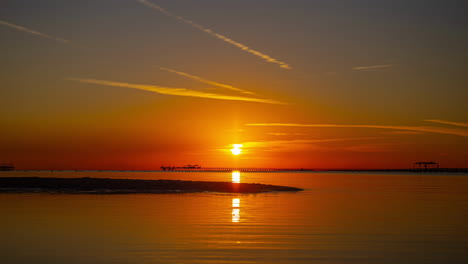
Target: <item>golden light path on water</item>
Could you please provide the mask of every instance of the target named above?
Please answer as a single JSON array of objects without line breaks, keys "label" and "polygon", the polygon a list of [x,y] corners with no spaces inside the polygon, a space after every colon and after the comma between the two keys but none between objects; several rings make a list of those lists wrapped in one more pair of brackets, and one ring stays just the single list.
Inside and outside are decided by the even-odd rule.
[{"label": "golden light path on water", "polygon": [[[240,222],[240,198],[233,198],[232,201],[232,223],[236,223]],[[240,171],[232,171],[232,183],[240,183],[240,175],[241,177]]]},{"label": "golden light path on water", "polygon": [[240,198],[233,198],[232,201],[232,221],[233,223],[237,223],[240,222]]},{"label": "golden light path on water", "polygon": [[232,183],[240,183],[240,171],[232,171]]}]

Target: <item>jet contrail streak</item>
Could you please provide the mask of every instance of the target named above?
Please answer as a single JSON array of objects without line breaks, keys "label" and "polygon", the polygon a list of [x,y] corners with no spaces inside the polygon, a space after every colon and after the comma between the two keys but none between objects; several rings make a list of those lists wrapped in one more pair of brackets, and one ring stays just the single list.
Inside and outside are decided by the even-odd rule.
[{"label": "jet contrail streak", "polygon": [[257,95],[255,93],[245,90],[228,85],[208,80],[202,78],[197,76],[192,75],[182,72],[167,68],[157,66],[159,67],[159,69],[169,72],[195,80],[199,82],[208,84],[212,85],[231,90],[245,94],[253,95]]},{"label": "jet contrail streak", "polygon": [[38,36],[49,39],[64,43],[68,43],[71,41],[64,39],[60,38],[42,33],[28,28],[11,23],[1,20],[0,19],[0,24],[14,29],[32,34]]},{"label": "jet contrail streak", "polygon": [[179,96],[206,98],[222,100],[243,101],[263,103],[272,104],[286,104],[281,102],[269,99],[254,98],[250,97],[235,96],[225,95],[219,94],[209,93],[181,88],[173,88],[150,85],[133,84],[102,80],[90,79],[75,78],[71,78],[67,80],[70,80],[83,83],[97,84],[109,86],[130,88],[149,91],[155,92],[161,94]]},{"label": "jet contrail streak", "polygon": [[406,126],[384,125],[352,125],[330,124],[306,124],[284,123],[255,123],[253,124],[245,124],[248,126],[278,127],[304,127],[327,128],[369,128],[384,129],[399,130],[414,131],[435,133],[444,134],[456,135],[466,137],[468,137],[468,130],[459,129],[445,128],[425,126]]},{"label": "jet contrail streak", "polygon": [[452,125],[457,126],[468,127],[468,123],[462,122],[457,122],[441,120],[424,120],[424,121],[437,123],[444,124]]},{"label": "jet contrail streak", "polygon": [[165,15],[183,22],[199,30],[219,39],[225,42],[235,46],[245,51],[263,59],[268,62],[278,64],[281,68],[288,69],[292,69],[291,66],[284,62],[275,59],[269,56],[258,51],[254,50],[247,46],[241,43],[235,41],[223,35],[217,33],[205,27],[183,17],[175,15],[163,8],[157,5],[146,0],[135,0],[143,4],[164,14]]},{"label": "jet contrail streak", "polygon": [[388,68],[393,66],[393,64],[386,64],[384,65],[376,65],[364,66],[354,67],[351,69],[358,70],[368,70],[379,69]]}]

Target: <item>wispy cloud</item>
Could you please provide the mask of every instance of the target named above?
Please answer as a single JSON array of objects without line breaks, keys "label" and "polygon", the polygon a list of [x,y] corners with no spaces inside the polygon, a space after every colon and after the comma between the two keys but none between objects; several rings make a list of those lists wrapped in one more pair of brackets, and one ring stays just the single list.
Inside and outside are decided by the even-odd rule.
[{"label": "wispy cloud", "polygon": [[342,138],[320,139],[312,139],[290,140],[274,140],[256,141],[246,142],[242,143],[244,147],[257,147],[266,146],[274,144],[288,144],[292,143],[299,144],[310,144],[317,143],[334,142],[345,141],[360,140],[381,139],[381,137],[353,137],[351,138]]},{"label": "wispy cloud", "polygon": [[268,135],[281,136],[286,136],[291,134],[288,133],[282,133],[276,132],[272,132],[267,134],[270,134]]},{"label": "wispy cloud", "polygon": [[278,64],[281,68],[288,69],[292,69],[291,66],[286,63],[273,58],[265,54],[251,48],[241,43],[235,41],[223,35],[217,33],[205,27],[183,17],[176,15],[157,5],[147,0],[135,0],[153,9],[158,11],[167,16],[178,20],[212,36],[232,45],[244,51],[252,54],[270,63]]},{"label": "wispy cloud", "polygon": [[389,68],[395,66],[392,64],[385,64],[383,65],[378,65],[362,66],[354,67],[351,69],[358,70],[371,70],[380,69]]},{"label": "wispy cloud", "polygon": [[370,144],[362,144],[344,147],[343,150],[351,151],[356,152],[365,152],[369,153],[386,152],[394,151],[397,149],[398,145],[403,145],[400,143],[401,144],[387,143],[374,143]]},{"label": "wispy cloud", "polygon": [[424,121],[436,123],[445,124],[456,126],[468,127],[468,123],[462,122],[456,122],[441,120],[424,120]]},{"label": "wispy cloud", "polygon": [[252,95],[256,95],[255,93],[239,88],[234,87],[230,85],[220,83],[212,81],[196,76],[188,74],[189,73],[182,72],[167,68],[158,66],[159,69],[169,72],[174,73],[178,75],[192,79],[199,82],[208,84],[216,86],[227,89],[245,94]]},{"label": "wispy cloud", "polygon": [[103,85],[109,86],[130,88],[149,91],[161,94],[177,96],[195,97],[202,98],[206,98],[222,100],[243,101],[262,103],[273,104],[285,104],[276,100],[257,98],[238,96],[234,96],[211,93],[204,92],[198,91],[182,88],[173,88],[150,85],[146,85],[126,83],[103,80],[89,79],[75,78],[71,78],[68,80],[84,83]]},{"label": "wispy cloud", "polygon": [[401,131],[397,130],[395,131],[386,131],[381,133],[381,134],[385,134],[402,135],[412,135],[421,134],[425,132],[419,131]]},{"label": "wispy cloud", "polygon": [[355,138],[341,138],[319,139],[312,139],[290,140],[268,140],[256,141],[242,142],[243,149],[247,155],[251,149],[255,149],[256,151],[260,150],[267,151],[300,150],[315,149],[319,148],[318,144],[325,143],[335,142],[350,141],[355,141],[368,140],[381,139],[382,137],[360,137]]},{"label": "wispy cloud", "polygon": [[269,132],[271,133],[267,133],[267,134],[275,136],[284,136],[295,135],[299,135],[303,136],[308,134],[300,133],[290,133],[274,132]]},{"label": "wispy cloud", "polygon": [[38,31],[21,26],[2,20],[0,20],[0,25],[2,25],[21,31],[38,36],[49,39],[57,41],[63,43],[68,43],[71,41],[64,39],[42,33]]},{"label": "wispy cloud", "polygon": [[403,126],[381,125],[352,125],[330,124],[305,124],[283,123],[255,123],[253,124],[245,124],[248,126],[253,126],[276,127],[304,127],[327,128],[369,128],[382,129],[401,130],[416,131],[433,133],[444,134],[456,135],[466,137],[468,137],[468,130],[458,129],[445,128],[441,127],[421,126]]}]

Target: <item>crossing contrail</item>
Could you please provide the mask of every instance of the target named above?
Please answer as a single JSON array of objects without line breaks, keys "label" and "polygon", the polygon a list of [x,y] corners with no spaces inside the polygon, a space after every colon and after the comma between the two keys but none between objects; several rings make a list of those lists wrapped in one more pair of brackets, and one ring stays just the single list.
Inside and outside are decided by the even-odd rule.
[{"label": "crossing contrail", "polygon": [[468,123],[464,122],[457,122],[441,120],[424,120],[424,121],[437,123],[451,125],[457,126],[468,127]]},{"label": "crossing contrail", "polygon": [[0,24],[14,29],[38,36],[49,39],[57,41],[63,43],[68,43],[71,41],[64,39],[60,38],[43,33],[21,26],[2,20],[0,20]]},{"label": "crossing contrail", "polygon": [[245,94],[252,95],[256,95],[255,93],[235,87],[234,87],[230,85],[220,83],[204,79],[200,77],[188,74],[189,73],[182,72],[167,68],[158,66],[159,69],[169,72],[174,73],[178,75],[192,79],[199,82],[208,84],[216,86],[227,89]]},{"label": "crossing contrail", "polygon": [[393,64],[387,64],[383,65],[376,65],[364,66],[354,67],[351,69],[358,70],[371,70],[387,68],[394,66]]},{"label": "crossing contrail", "polygon": [[248,126],[271,127],[300,127],[323,128],[363,128],[386,129],[395,130],[414,131],[434,133],[443,134],[457,135],[459,136],[468,137],[468,130],[460,129],[447,128],[426,126],[408,126],[386,125],[354,125],[332,124],[306,124],[284,123],[253,123],[251,124],[245,124]]},{"label": "crossing contrail", "polygon": [[235,41],[223,35],[217,33],[205,27],[183,17],[176,15],[157,5],[147,0],[135,0],[149,7],[162,13],[167,16],[178,20],[212,36],[232,45],[244,51],[252,54],[270,63],[278,64],[281,68],[288,69],[292,69],[292,67],[286,63],[273,58],[268,55],[264,54],[245,45],[241,43]]},{"label": "crossing contrail", "polygon": [[221,100],[244,101],[261,103],[274,104],[285,104],[285,103],[269,99],[255,98],[251,97],[235,96],[219,94],[205,92],[193,90],[182,88],[178,88],[164,87],[151,85],[135,84],[93,79],[71,78],[67,80],[69,80],[84,83],[103,85],[109,86],[130,88],[149,91],[161,94],[177,96],[195,97],[204,98],[216,99]]}]

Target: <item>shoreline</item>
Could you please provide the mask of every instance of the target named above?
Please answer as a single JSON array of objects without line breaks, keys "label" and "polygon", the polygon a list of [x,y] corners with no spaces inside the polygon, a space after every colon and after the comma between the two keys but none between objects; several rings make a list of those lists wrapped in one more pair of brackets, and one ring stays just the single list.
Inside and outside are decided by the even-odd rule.
[{"label": "shoreline", "polygon": [[277,192],[296,192],[304,190],[299,188],[255,183],[238,183],[224,182],[202,181],[162,180],[121,179],[99,178],[92,178],[88,177],[80,178],[53,178],[31,177],[0,177],[0,193],[55,193],[78,194],[125,194],[148,193],[158,194],[171,193],[185,193],[208,192],[231,193],[254,193]]}]

